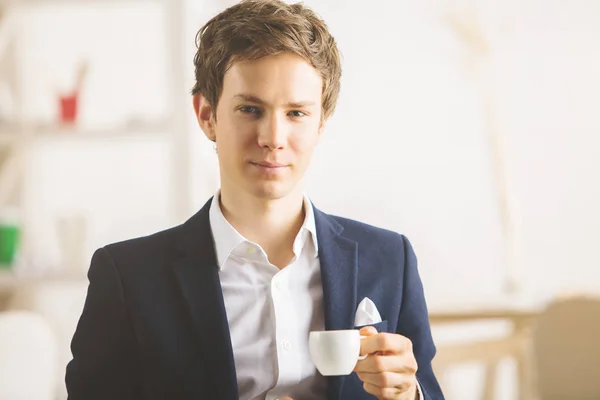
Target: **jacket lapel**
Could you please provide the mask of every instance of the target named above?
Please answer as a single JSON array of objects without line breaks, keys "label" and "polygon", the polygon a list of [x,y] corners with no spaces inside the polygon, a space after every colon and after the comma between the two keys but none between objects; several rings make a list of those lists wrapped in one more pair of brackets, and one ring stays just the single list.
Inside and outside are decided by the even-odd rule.
[{"label": "jacket lapel", "polygon": [[[356,304],[357,289],[358,243],[340,235],[343,228],[335,219],[313,207],[315,212],[315,217],[323,291],[323,304],[326,330],[332,330],[353,329]],[[328,400],[339,399],[345,378],[341,376],[328,377]]]},{"label": "jacket lapel", "polygon": [[212,234],[209,219],[209,211],[212,198],[200,211],[186,222],[182,227],[178,243],[180,257],[174,264],[173,269],[185,303],[200,341],[203,357],[215,386],[216,398],[230,400],[238,400],[237,380],[229,329],[219,276]]}]

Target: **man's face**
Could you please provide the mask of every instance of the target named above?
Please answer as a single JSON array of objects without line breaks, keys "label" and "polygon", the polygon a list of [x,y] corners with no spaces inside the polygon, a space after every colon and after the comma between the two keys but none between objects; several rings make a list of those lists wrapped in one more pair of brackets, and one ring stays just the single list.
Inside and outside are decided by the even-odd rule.
[{"label": "man's face", "polygon": [[257,60],[236,62],[225,74],[222,93],[217,106],[216,119],[207,117],[212,111],[204,109],[209,107],[206,101],[195,99],[195,105],[200,125],[210,140],[216,140],[222,187],[230,193],[245,193],[264,199],[277,199],[300,190],[299,183],[307,168],[323,127],[321,115],[322,80],[316,70],[301,57],[287,52]]}]

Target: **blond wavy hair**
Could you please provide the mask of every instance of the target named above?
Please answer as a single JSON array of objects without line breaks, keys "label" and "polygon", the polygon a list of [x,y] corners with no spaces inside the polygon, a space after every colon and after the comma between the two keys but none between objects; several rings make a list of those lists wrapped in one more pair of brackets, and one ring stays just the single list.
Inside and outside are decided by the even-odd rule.
[{"label": "blond wavy hair", "polygon": [[323,20],[309,8],[300,3],[288,4],[279,0],[244,0],[211,18],[196,34],[197,51],[194,58],[195,74],[195,83],[191,94],[201,93],[214,109],[217,105],[222,91],[224,75],[234,62],[254,60],[267,56],[288,52],[293,53],[303,58],[312,65],[321,77],[323,82],[322,101],[322,119],[328,119],[334,111],[339,96],[341,72],[341,57],[335,41]]}]

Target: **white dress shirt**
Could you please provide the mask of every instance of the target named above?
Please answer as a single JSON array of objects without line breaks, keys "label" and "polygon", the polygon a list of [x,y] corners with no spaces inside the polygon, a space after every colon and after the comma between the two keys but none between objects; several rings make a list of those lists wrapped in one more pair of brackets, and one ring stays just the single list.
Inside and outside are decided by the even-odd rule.
[{"label": "white dress shirt", "polygon": [[310,330],[324,330],[321,280],[317,238],[313,210],[310,201],[304,197],[305,220],[293,244],[294,256],[288,266],[281,270],[269,262],[267,255],[259,245],[246,239],[230,225],[221,212],[218,193],[212,202],[209,215],[215,246],[220,278],[230,331],[239,390],[239,399],[244,400],[259,399],[271,400],[287,396],[297,399],[308,400],[326,398],[326,379],[319,374],[310,358],[308,346],[308,338]]},{"label": "white dress shirt", "polygon": [[[308,345],[309,331],[324,330],[323,297],[317,239],[313,208],[308,198],[304,197],[305,220],[295,239],[293,246],[294,257],[286,267],[281,270],[269,262],[267,254],[259,245],[246,239],[230,225],[223,215],[219,203],[219,192],[211,203],[209,215],[214,241],[221,283],[233,350],[240,400],[274,400],[288,396],[294,399],[313,400],[326,398],[327,381],[318,371],[310,358]],[[418,399],[423,399],[421,389],[418,384]]]}]

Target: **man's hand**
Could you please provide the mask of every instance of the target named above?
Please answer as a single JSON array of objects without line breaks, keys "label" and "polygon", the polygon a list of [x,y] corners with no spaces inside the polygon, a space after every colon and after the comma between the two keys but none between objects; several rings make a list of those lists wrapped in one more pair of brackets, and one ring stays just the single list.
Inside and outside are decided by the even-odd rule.
[{"label": "man's hand", "polygon": [[369,326],[361,329],[360,334],[367,337],[361,340],[361,354],[369,354],[367,358],[358,362],[354,370],[363,383],[364,390],[381,400],[415,400],[417,396],[417,382],[416,377],[417,363],[413,353],[412,342],[407,338],[398,334],[378,333],[375,328]]}]

